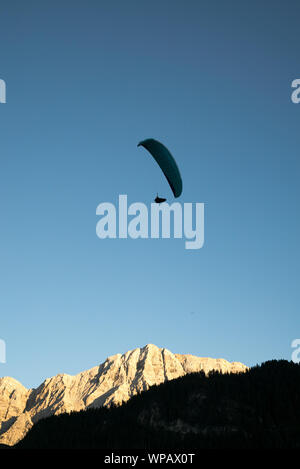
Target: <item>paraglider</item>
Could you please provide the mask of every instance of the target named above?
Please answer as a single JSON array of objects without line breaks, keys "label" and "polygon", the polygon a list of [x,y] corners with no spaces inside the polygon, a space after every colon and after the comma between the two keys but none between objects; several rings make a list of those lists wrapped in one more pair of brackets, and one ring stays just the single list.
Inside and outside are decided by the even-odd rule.
[{"label": "paraglider", "polygon": [[[142,146],[149,151],[149,152],[154,158],[164,174],[170,186],[175,198],[177,198],[181,195],[182,191],[182,180],[179,169],[175,160],[168,149],[164,145],[158,141],[154,139],[150,138],[142,141],[136,146]],[[154,200],[157,203],[162,203],[167,200],[158,196],[158,193],[157,196]]]},{"label": "paraglider", "polygon": [[166,198],[160,198],[157,193],[157,197],[154,199],[154,203],[155,202],[159,204],[162,203],[166,201]]}]

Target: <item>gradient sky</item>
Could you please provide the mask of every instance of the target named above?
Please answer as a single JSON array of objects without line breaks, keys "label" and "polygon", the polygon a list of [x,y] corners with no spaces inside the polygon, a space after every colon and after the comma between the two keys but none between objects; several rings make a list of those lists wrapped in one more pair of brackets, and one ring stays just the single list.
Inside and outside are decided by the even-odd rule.
[{"label": "gradient sky", "polygon": [[[291,358],[291,341],[300,336],[299,305],[299,236],[300,105],[291,102],[291,81],[300,77],[299,1],[195,0],[43,1],[2,0],[0,10],[0,77],[7,83],[7,104],[0,104],[0,207],[1,211],[0,276],[0,338],[6,341],[8,363],[0,365],[0,376],[12,376],[28,387],[35,387],[46,378],[62,372],[74,374],[99,364],[108,356],[152,343],[178,353],[187,353],[242,362],[250,366],[270,359]],[[175,156],[183,177],[184,190],[180,202],[205,202],[205,245],[198,251],[184,250],[184,240],[100,240],[96,235],[96,206],[102,202],[117,202],[119,194],[128,194],[129,203],[137,201],[150,204],[157,192],[172,201],[170,189],[155,162],[136,143],[149,136],[164,142]]]}]

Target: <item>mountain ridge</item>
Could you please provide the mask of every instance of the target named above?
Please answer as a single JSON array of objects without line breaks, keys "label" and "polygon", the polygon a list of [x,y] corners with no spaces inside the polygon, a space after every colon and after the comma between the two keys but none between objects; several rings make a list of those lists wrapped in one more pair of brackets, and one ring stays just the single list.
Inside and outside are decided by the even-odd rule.
[{"label": "mountain ridge", "polygon": [[60,373],[43,381],[37,388],[27,389],[18,381],[10,377],[0,378],[0,444],[13,445],[22,439],[33,425],[41,419],[48,416],[104,406],[108,407],[112,404],[120,404],[126,401],[136,394],[148,389],[152,386],[201,370],[207,373],[214,370],[224,373],[238,373],[246,371],[248,367],[239,362],[230,362],[224,359],[216,359],[191,355],[174,354],[165,348],[160,348],[152,344],[147,344],[146,346],[128,351],[123,354],[118,353],[109,357],[101,364],[74,375]]},{"label": "mountain ridge", "polygon": [[165,454],[166,450],[186,453],[187,448],[198,453],[201,461],[201,449],[300,449],[300,364],[285,360],[270,360],[249,368],[245,373],[227,373],[213,372],[206,375],[203,371],[188,374],[172,380],[166,381],[134,396],[120,406],[115,406],[86,409],[78,412],[66,413],[39,420],[22,440],[15,445],[14,449],[93,449],[111,451],[130,450],[134,449],[159,452]]}]

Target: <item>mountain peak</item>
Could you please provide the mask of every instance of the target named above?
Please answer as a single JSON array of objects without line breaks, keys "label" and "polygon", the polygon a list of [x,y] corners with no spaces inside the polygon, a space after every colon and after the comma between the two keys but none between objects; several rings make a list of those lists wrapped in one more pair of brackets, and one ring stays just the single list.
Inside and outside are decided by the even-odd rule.
[{"label": "mountain peak", "polygon": [[6,376],[1,378],[0,379],[0,388],[4,387],[5,386],[9,386],[15,388],[21,387],[25,389],[26,389],[19,381],[12,377]]},{"label": "mountain peak", "polygon": [[36,389],[27,390],[22,384],[12,378],[6,377],[0,379],[0,415],[2,423],[0,430],[0,443],[12,445],[23,438],[32,425],[42,418],[55,414],[105,406],[113,404],[120,404],[126,401],[136,394],[147,389],[151,386],[183,376],[188,373],[200,371],[207,373],[212,370],[217,370],[223,373],[245,372],[248,367],[238,362],[231,363],[224,359],[203,358],[190,355],[175,354],[165,348],[161,348],[153,344],[148,344],[143,347],[134,349],[122,354],[118,353],[109,357],[101,364],[74,376],[62,373],[47,379]]}]

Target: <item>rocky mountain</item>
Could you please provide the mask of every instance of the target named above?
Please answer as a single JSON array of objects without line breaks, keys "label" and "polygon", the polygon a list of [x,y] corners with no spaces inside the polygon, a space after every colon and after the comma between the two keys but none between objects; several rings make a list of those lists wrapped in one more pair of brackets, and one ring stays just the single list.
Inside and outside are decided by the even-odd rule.
[{"label": "rocky mountain", "polygon": [[[23,439],[14,446],[15,450],[22,449],[93,449],[102,450],[105,455],[114,451],[126,450],[125,454],[130,454],[131,450],[144,450],[144,454],[154,452],[164,455],[168,454],[196,453],[196,459],[192,462],[200,467],[204,455],[201,449],[230,449],[238,450],[238,457],[241,449],[300,449],[300,364],[283,360],[270,360],[259,365],[253,366],[243,373],[223,373],[215,372],[207,375],[202,371],[185,375],[149,388],[148,390],[134,395],[120,406],[90,408],[77,412],[53,415],[46,419],[41,419],[34,425]],[[160,462],[171,462],[170,458]]]},{"label": "rocky mountain", "polygon": [[246,371],[248,367],[238,362],[231,363],[224,359],[203,358],[190,355],[174,354],[166,349],[149,344],[144,347],[135,349],[123,354],[117,354],[107,358],[105,362],[88,370],[73,376],[66,374],[60,374],[45,380],[37,389],[26,389],[22,384],[10,377],[0,378],[0,444],[13,445],[22,439],[33,425],[41,419],[48,416],[91,408],[96,408],[124,402],[134,395],[154,385],[180,377],[190,373],[202,370],[206,373],[212,370],[217,370],[223,373],[237,373]]}]

